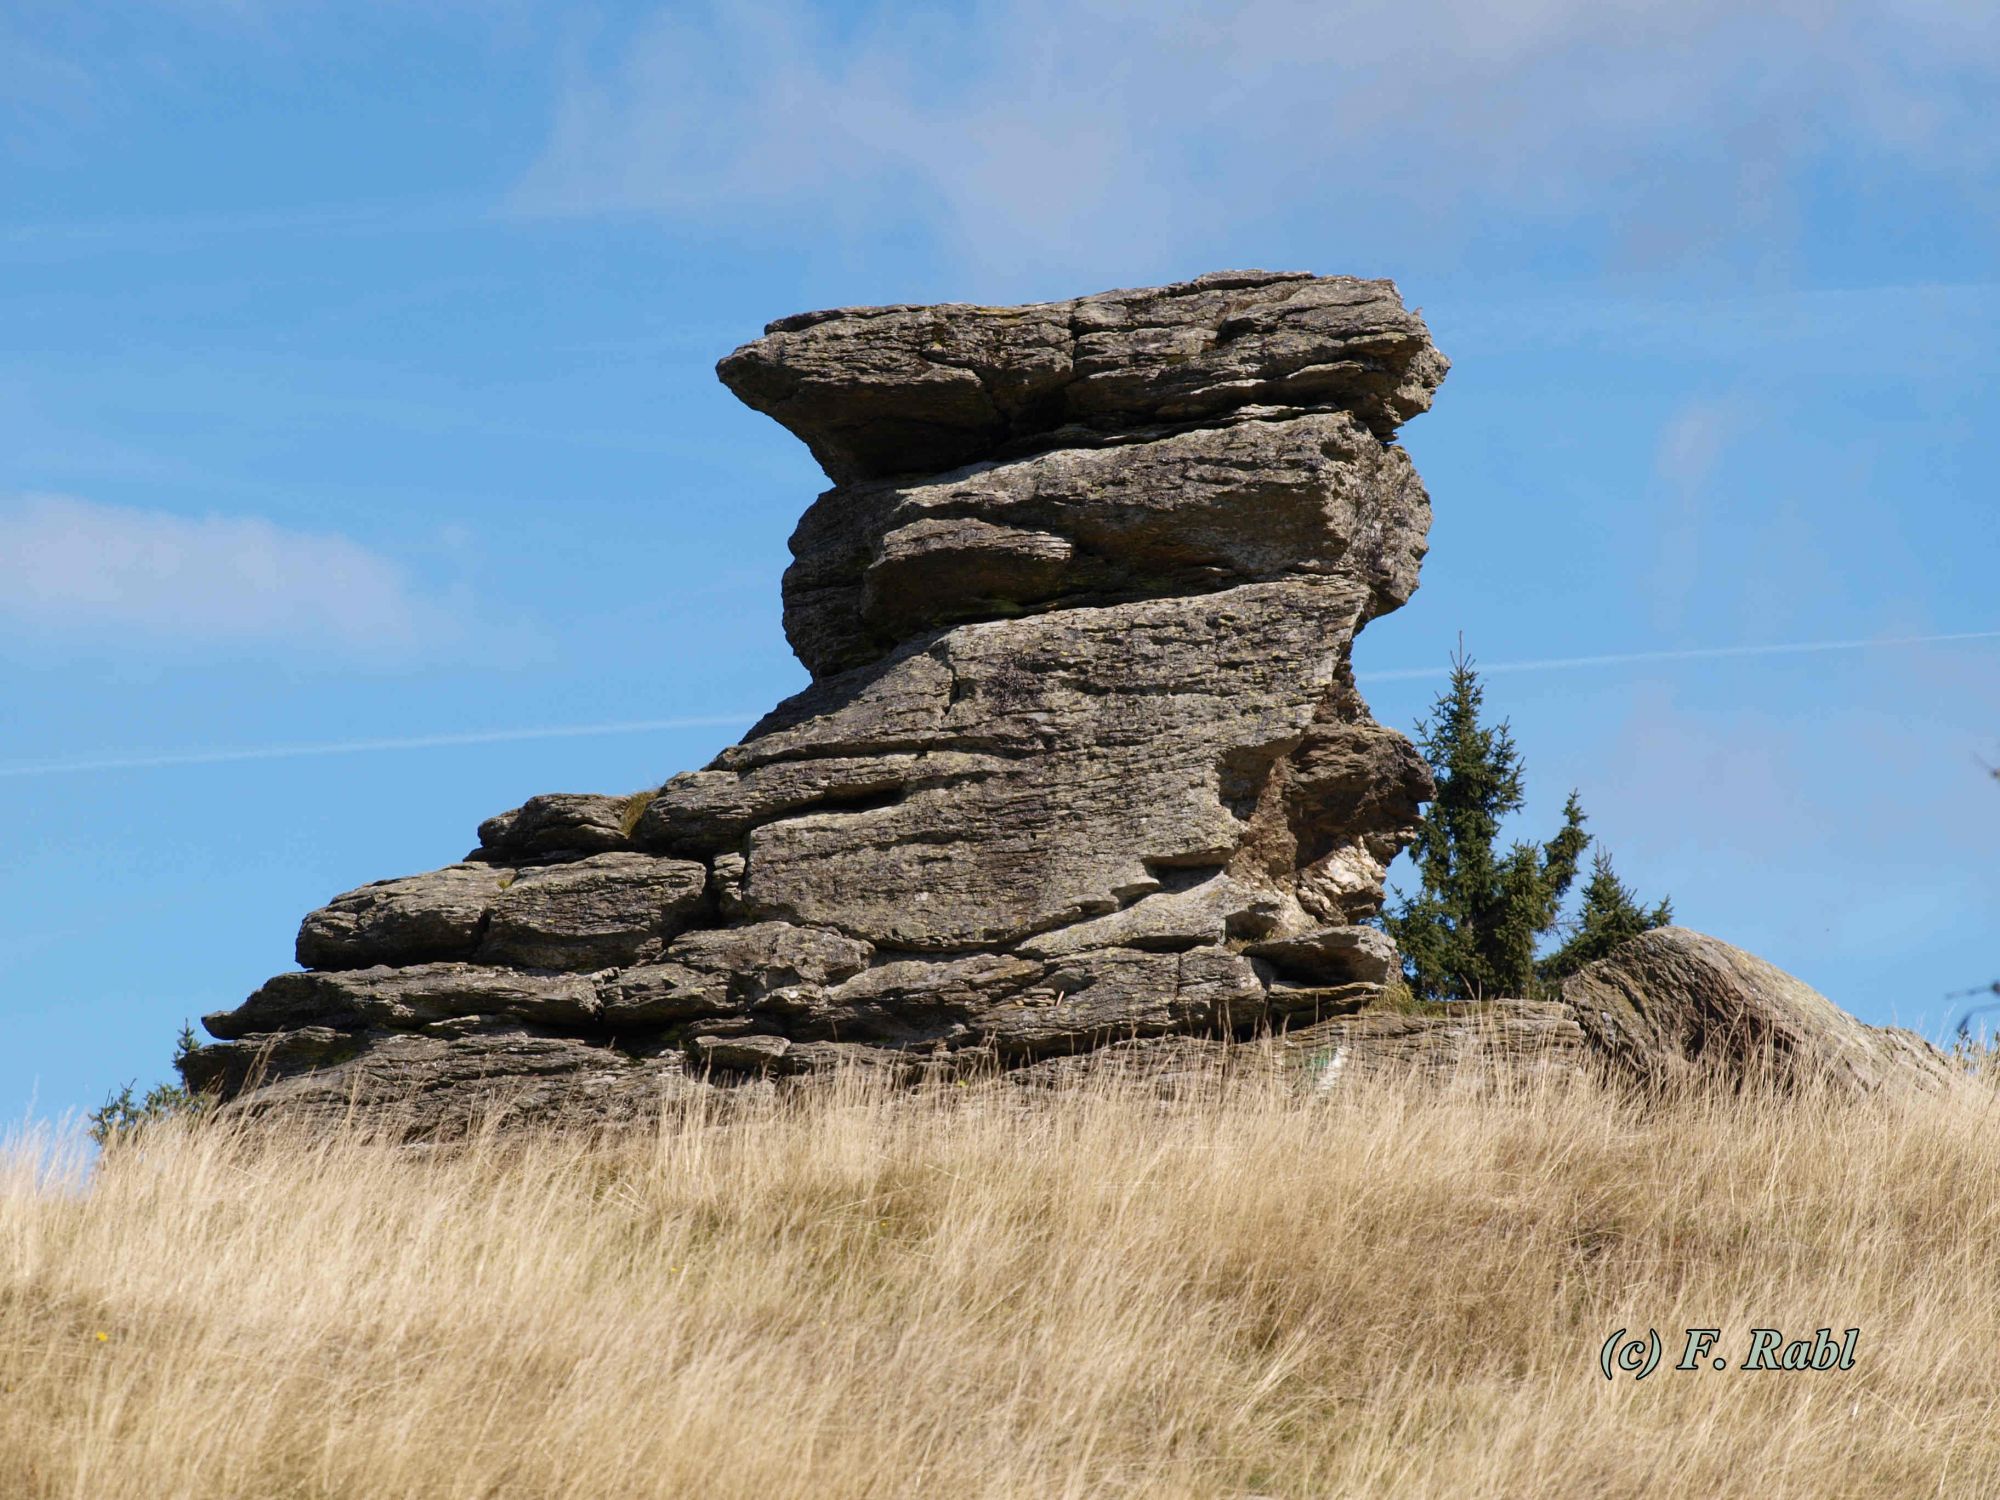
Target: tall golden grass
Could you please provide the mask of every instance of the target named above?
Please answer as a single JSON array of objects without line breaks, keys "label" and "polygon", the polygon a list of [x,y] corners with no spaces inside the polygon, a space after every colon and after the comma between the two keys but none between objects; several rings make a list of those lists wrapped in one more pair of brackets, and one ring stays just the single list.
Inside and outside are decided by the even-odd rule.
[{"label": "tall golden grass", "polygon": [[[1329,1093],[1240,1076],[1165,1102],[1146,1083],[1100,1081],[1041,1096],[978,1086],[896,1097],[857,1081],[793,1100],[679,1109],[642,1137],[493,1134],[453,1148],[405,1149],[358,1135],[164,1126],[114,1144],[98,1166],[24,1138],[0,1159],[0,1497],[223,1497],[1020,1496],[2000,1496],[2000,1119],[1990,1087],[1884,1100],[1703,1092],[1647,1102],[1592,1084],[1550,1082],[1498,1093],[1359,1079]],[[1852,1370],[1739,1372],[1750,1328],[1861,1330]],[[1662,1334],[1662,1368],[1642,1382],[1600,1373],[1600,1345],[1617,1328]],[[1729,1370],[1674,1371],[1681,1329],[1719,1327]]]}]

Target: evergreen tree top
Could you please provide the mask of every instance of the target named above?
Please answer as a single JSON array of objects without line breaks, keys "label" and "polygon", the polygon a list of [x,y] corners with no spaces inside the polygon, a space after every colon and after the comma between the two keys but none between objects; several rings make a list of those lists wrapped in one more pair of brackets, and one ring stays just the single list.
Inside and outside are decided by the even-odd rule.
[{"label": "evergreen tree top", "polygon": [[1383,919],[1404,953],[1406,979],[1420,998],[1448,1000],[1503,995],[1529,996],[1629,937],[1671,920],[1669,902],[1645,912],[1614,874],[1608,856],[1599,850],[1570,937],[1547,959],[1537,959],[1538,945],[1562,928],[1562,908],[1591,840],[1578,793],[1568,794],[1560,828],[1547,842],[1517,841],[1502,855],[1494,849],[1504,820],[1525,807],[1525,769],[1508,721],[1483,724],[1484,689],[1462,642],[1454,653],[1449,684],[1417,727],[1417,742],[1432,770],[1436,789],[1409,850],[1422,886]]}]

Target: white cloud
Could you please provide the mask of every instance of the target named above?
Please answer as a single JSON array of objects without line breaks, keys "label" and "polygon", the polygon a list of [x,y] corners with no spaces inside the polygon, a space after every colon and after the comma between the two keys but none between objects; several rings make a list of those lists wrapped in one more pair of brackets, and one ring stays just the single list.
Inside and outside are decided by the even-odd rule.
[{"label": "white cloud", "polygon": [[395,563],[339,535],[293,531],[256,517],[210,515],[199,518],[57,496],[30,496],[0,506],[0,615],[31,627],[70,631],[113,629],[155,640],[278,641],[339,649],[404,647],[438,633],[444,621]]},{"label": "white cloud", "polygon": [[1656,626],[1676,628],[1686,625],[1702,577],[1703,545],[1707,533],[1712,483],[1728,444],[1744,417],[1736,403],[1701,397],[1683,404],[1664,424],[1655,453],[1654,471],[1665,502],[1659,513],[1659,534],[1653,569],[1654,579],[1653,613]]},{"label": "white cloud", "polygon": [[1985,117],[2000,50],[1987,6],[1926,0],[1533,0],[1496,6],[1488,0],[1256,0],[1153,8],[1096,0],[1007,0],[951,16],[878,13],[843,30],[794,0],[712,1],[665,11],[606,58],[577,61],[545,154],[519,187],[520,206],[541,212],[647,211],[738,219],[760,212],[837,230],[902,216],[1001,263],[1023,253],[1069,266],[1102,248],[1157,244],[1190,253],[1215,243],[1221,227],[1305,218],[1349,260],[1480,207],[1498,208],[1521,234],[1591,219],[1594,251],[1633,261],[1675,256],[1730,237],[1767,246],[1792,218],[1793,179],[1815,161],[1963,175],[1991,174],[1997,151]]},{"label": "white cloud", "polygon": [[14,33],[0,20],[0,140],[11,153],[41,159],[61,150],[62,138],[88,119],[99,103],[99,91],[84,69]]}]

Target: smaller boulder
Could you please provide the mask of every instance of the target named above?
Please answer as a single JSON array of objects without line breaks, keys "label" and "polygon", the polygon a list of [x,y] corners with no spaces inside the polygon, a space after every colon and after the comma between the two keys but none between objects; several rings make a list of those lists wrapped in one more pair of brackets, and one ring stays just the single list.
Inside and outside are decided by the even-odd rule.
[{"label": "smaller boulder", "polygon": [[1822,1079],[1834,1086],[1873,1092],[1885,1086],[1943,1087],[1952,1075],[1943,1055],[1913,1032],[1866,1026],[1801,981],[1748,952],[1686,928],[1663,927],[1634,938],[1566,980],[1561,994],[1593,1047],[1653,1082],[1665,1082],[1713,1069],[1735,1079],[1765,1075],[1790,1084]]},{"label": "smaller boulder", "polygon": [[481,941],[489,911],[514,872],[488,864],[464,863],[419,875],[376,882],[344,894],[306,917],[296,938],[295,955],[302,967],[327,970],[356,969],[377,965],[470,959]]},{"label": "smaller boulder", "polygon": [[632,848],[629,835],[641,798],[588,794],[543,794],[531,798],[520,807],[484,820],[479,827],[480,847],[475,856],[495,860],[519,860],[617,851]]},{"label": "smaller boulder", "polygon": [[494,899],[478,956],[482,962],[543,969],[590,970],[650,962],[670,940],[703,913],[708,869],[698,862],[627,853],[604,853],[562,864],[525,868]]}]

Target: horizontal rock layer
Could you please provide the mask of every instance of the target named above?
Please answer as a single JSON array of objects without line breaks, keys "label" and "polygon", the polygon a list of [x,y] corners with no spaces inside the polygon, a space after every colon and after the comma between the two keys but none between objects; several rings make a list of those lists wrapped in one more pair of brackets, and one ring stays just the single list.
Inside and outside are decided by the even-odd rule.
[{"label": "horizontal rock layer", "polygon": [[[1371,984],[1323,996],[1313,1015],[1273,1016],[1267,1046],[1243,1047],[1220,1020],[1216,1007],[1259,1000],[1234,967],[1209,955],[1092,954],[1095,983],[1066,997],[1055,992],[1071,971],[998,958],[953,963],[873,965],[823,989],[824,1016],[870,1013],[876,1037],[891,1035],[896,1007],[911,1007],[925,1026],[945,1007],[971,1022],[968,1045],[936,1051],[780,1035],[757,1024],[732,1030],[718,1007],[709,1025],[619,1042],[575,1034],[578,1000],[596,990],[605,1005],[668,993],[672,986],[640,972],[552,986],[545,1005],[531,1002],[519,986],[454,965],[339,975],[331,993],[298,974],[261,991],[245,1021],[280,1029],[202,1050],[195,1081],[243,1096],[239,1106],[337,1121],[360,1106],[427,1134],[468,1128],[488,1117],[646,1124],[666,1104],[729,1079],[805,1085],[843,1064],[887,1069],[900,1082],[1004,1067],[1003,1078],[1028,1088],[1054,1086],[1109,1071],[1136,1077],[1164,1092],[1210,1085],[1222,1067],[1277,1069],[1303,1088],[1328,1092],[1367,1078],[1419,1079],[1477,1088],[1596,1073],[1648,1085],[1755,1079],[1865,1091],[1949,1087],[1955,1075],[1938,1050],[1908,1031],[1864,1026],[1794,978],[1749,954],[1696,932],[1667,928],[1639,937],[1569,980],[1558,999],[1441,1006],[1387,1005]],[[690,1008],[736,1004],[745,1017],[796,1000],[772,971],[747,986],[683,984]],[[1103,1035],[1105,1011],[1140,1023]],[[516,1004],[511,1014],[489,1010],[503,996]]]},{"label": "horizontal rock layer", "polygon": [[816,677],[879,658],[902,642],[951,623],[1146,598],[1181,598],[1259,582],[1340,577],[1362,590],[1361,623],[1405,603],[1415,589],[1430,516],[1428,500],[1407,456],[1345,412],[1304,416],[1248,415],[1226,427],[1195,429],[1111,448],[1062,449],[1015,461],[985,463],[931,480],[858,482],[828,491],[807,511],[790,543],[796,559],[784,579],[786,634]]},{"label": "horizontal rock layer", "polygon": [[1383,438],[1427,405],[1449,366],[1390,281],[1249,271],[1210,274],[1185,283],[1019,307],[953,305],[848,308],[784,318],[721,362],[717,373],[738,397],[796,433],[835,480],[943,471],[1024,446],[1075,446],[1158,423],[1211,423],[1249,405],[1351,411]]}]

